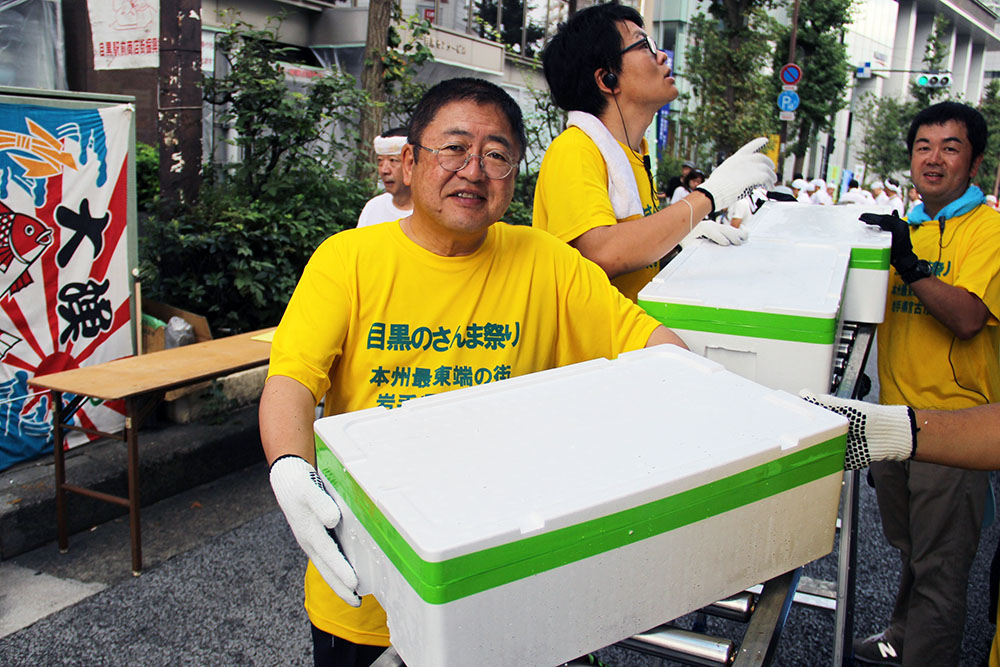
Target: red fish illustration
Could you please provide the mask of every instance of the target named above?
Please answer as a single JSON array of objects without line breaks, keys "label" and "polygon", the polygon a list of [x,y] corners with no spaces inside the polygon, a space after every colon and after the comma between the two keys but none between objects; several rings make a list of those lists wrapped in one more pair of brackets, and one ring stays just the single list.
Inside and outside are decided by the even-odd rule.
[{"label": "red fish illustration", "polygon": [[52,231],[45,224],[33,217],[15,212],[0,203],[0,298],[10,296],[33,282],[27,268],[40,256],[53,241]]}]

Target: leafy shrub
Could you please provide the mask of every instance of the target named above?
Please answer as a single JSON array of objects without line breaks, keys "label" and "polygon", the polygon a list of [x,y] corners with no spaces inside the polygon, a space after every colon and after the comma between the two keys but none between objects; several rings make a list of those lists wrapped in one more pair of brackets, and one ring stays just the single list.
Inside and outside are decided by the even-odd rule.
[{"label": "leafy shrub", "polygon": [[227,333],[276,325],[304,267],[315,248],[328,236],[356,224],[359,211],[371,193],[358,181],[336,179],[312,166],[290,173],[290,178],[272,182],[273,194],[269,198],[232,197],[232,188],[210,184],[203,188],[201,200],[189,214],[165,222],[149,221],[142,246],[143,274],[155,297],[206,316],[215,328]]},{"label": "leafy shrub", "polygon": [[356,224],[358,214],[372,191],[371,184],[343,176],[358,157],[358,120],[369,101],[350,75],[337,70],[315,77],[303,91],[290,89],[280,60],[283,50],[276,42],[277,27],[258,31],[237,20],[218,40],[223,55],[229,62],[229,74],[205,81],[205,99],[218,106],[222,121],[236,131],[234,142],[242,158],[239,163],[205,167],[199,197],[170,219],[153,219],[146,222],[140,248],[142,278],[151,297],[205,315],[215,330],[227,333],[276,325],[312,251],[328,236]]},{"label": "leafy shrub", "polygon": [[149,212],[155,210],[156,199],[159,194],[159,163],[158,148],[138,141],[136,147],[136,188],[137,206],[140,211]]}]

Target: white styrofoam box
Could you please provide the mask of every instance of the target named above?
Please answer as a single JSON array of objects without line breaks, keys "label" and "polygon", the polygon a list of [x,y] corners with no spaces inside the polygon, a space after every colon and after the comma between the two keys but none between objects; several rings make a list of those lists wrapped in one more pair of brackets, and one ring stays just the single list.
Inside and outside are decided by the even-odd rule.
[{"label": "white styrofoam box", "polygon": [[832,548],[844,458],[846,420],[784,392],[768,389],[724,370],[720,365],[672,345],[649,349],[411,401],[392,411],[377,408],[320,419],[315,424],[318,466],[344,514],[336,536],[359,576],[361,593],[373,593],[386,610],[393,645],[409,667],[437,667],[510,664],[551,667],[677,617],[827,554]]},{"label": "white styrofoam box", "polygon": [[829,392],[841,322],[840,311],[850,252],[846,246],[751,237],[743,245],[723,247],[702,239],[690,244],[638,293],[638,302],[648,313],[676,332],[692,351],[722,364],[729,370],[767,386],[796,393],[805,387],[816,393]]},{"label": "white styrofoam box", "polygon": [[843,307],[843,319],[850,321],[868,323],[881,323],[884,318],[890,262],[891,234],[859,220],[861,213],[889,214],[892,209],[886,205],[856,205],[819,206],[799,203],[767,202],[750,218],[746,226],[754,238],[778,238],[809,243],[821,242],[847,245],[852,249]]}]

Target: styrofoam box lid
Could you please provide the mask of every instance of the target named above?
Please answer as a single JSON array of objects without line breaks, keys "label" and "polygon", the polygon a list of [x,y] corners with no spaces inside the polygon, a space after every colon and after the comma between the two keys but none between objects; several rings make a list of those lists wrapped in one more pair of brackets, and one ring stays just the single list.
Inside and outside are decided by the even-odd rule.
[{"label": "styrofoam box lid", "polygon": [[740,246],[723,246],[701,239],[689,244],[639,292],[638,301],[652,315],[669,326],[699,329],[702,322],[737,326],[741,335],[753,335],[752,330],[756,328],[766,331],[777,328],[793,332],[816,332],[823,341],[832,342],[846,278],[850,249],[836,244],[796,242],[783,239],[758,238],[752,235]]},{"label": "styrofoam box lid", "polygon": [[888,214],[893,209],[887,205],[860,205],[856,204],[827,206],[786,202],[766,202],[745,224],[753,238],[780,238],[798,241],[844,243],[852,248],[850,268],[862,268],[888,271],[891,245],[891,234],[859,220],[859,216],[864,213]]},{"label": "styrofoam box lid", "polygon": [[388,557],[425,599],[440,603],[600,553],[749,503],[842,470],[847,422],[841,417],[784,392],[769,389],[727,371],[720,365],[672,345],[626,353],[614,361],[601,359],[406,402],[395,410],[376,408],[324,418],[315,423],[319,467]]}]

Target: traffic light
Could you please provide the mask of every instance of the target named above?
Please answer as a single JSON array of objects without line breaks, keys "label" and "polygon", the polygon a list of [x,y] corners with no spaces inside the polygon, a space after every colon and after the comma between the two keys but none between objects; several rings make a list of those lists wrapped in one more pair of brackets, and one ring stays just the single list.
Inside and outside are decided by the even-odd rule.
[{"label": "traffic light", "polygon": [[933,72],[920,74],[916,80],[917,85],[921,87],[936,88],[945,88],[950,86],[950,75],[946,73],[938,73]]}]

